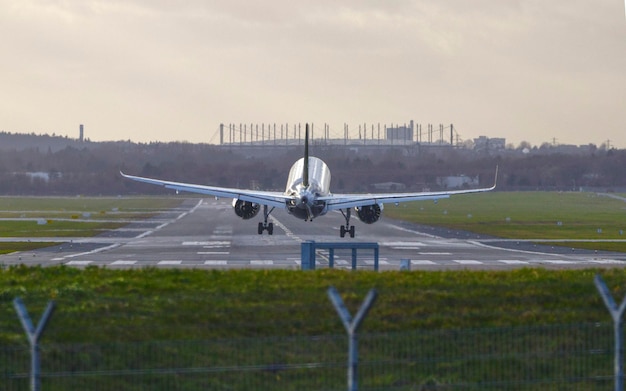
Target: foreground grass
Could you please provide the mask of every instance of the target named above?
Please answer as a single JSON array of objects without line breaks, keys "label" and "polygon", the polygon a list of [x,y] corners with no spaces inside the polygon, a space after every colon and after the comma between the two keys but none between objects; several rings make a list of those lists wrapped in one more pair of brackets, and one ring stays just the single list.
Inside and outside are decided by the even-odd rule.
[{"label": "foreground grass", "polygon": [[[328,286],[336,286],[351,312],[355,313],[370,288],[377,288],[380,297],[365,322],[367,332],[400,330],[487,327],[607,321],[608,314],[593,284],[593,277],[599,270],[564,270],[522,269],[508,272],[468,271],[358,273],[333,270],[321,270],[312,272],[236,270],[231,271],[171,270],[154,269],[110,270],[92,267],[82,270],[65,267],[31,268],[20,266],[0,271],[0,344],[24,340],[24,336],[12,306],[12,299],[21,296],[37,320],[48,300],[55,300],[58,306],[46,335],[46,340],[57,342],[168,340],[289,335],[312,335],[342,333],[343,328],[326,294]],[[626,270],[613,269],[600,271],[618,299],[626,292]]]},{"label": "foreground grass", "polygon": [[[554,244],[594,249],[626,252],[626,202],[590,193],[528,192],[493,192],[452,197],[438,202],[416,202],[394,207],[386,208],[384,212],[386,216],[419,224],[432,225],[473,232],[502,238],[535,240],[555,239]],[[573,240],[578,242],[559,243],[558,240]],[[614,240],[608,243],[594,242],[597,240]]]},{"label": "foreground grass", "polygon": [[[33,321],[37,322],[48,300],[54,299],[58,306],[41,340],[45,390],[115,389],[120,390],[257,390],[345,390],[347,345],[344,329],[327,296],[327,288],[332,285],[338,289],[353,315],[370,289],[375,287],[380,295],[363,324],[359,337],[360,364],[359,377],[364,389],[405,391],[437,389],[510,390],[561,389],[605,390],[611,385],[611,319],[592,283],[597,270],[551,271],[540,269],[522,269],[509,272],[354,272],[334,270],[300,271],[235,270],[223,271],[146,269],[110,270],[92,267],[83,270],[64,267],[28,268],[23,266],[0,270],[0,378],[9,391],[27,388],[29,351],[11,302],[15,296],[23,297]],[[619,269],[600,271],[617,300],[626,292],[626,270]]]}]

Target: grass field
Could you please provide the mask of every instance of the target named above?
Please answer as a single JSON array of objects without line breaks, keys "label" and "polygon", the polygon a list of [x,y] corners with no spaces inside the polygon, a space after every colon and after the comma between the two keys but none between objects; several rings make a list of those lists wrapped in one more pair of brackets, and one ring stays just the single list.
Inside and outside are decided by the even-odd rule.
[{"label": "grass field", "polygon": [[[66,267],[35,268],[15,267],[0,270],[0,349],[0,366],[4,352],[9,375],[28,363],[25,338],[11,302],[14,297],[22,296],[32,318],[37,322],[48,300],[55,300],[57,307],[43,338],[46,369],[63,375],[47,379],[50,389],[145,389],[143,378],[153,390],[182,389],[340,389],[345,380],[345,331],[326,294],[328,286],[335,286],[354,315],[370,288],[378,289],[379,297],[363,323],[360,338],[365,367],[362,379],[383,389],[414,390],[431,378],[442,384],[460,384],[468,390],[501,389],[532,390],[537,386],[532,379],[553,381],[571,386],[572,365],[579,375],[576,389],[606,389],[607,380],[594,375],[611,373],[611,359],[605,351],[610,344],[610,317],[593,285],[594,274],[601,273],[617,300],[626,292],[626,270],[566,270],[520,269],[508,272],[364,272],[325,270],[307,272],[280,270],[240,270],[222,271],[159,269],[112,270],[100,268],[75,269]],[[332,354],[328,364],[320,369],[268,371],[256,364],[299,365],[314,362]],[[156,368],[192,368],[197,372],[162,372],[162,386],[156,386]],[[591,356],[582,351],[588,345],[604,350]],[[106,370],[122,372],[132,376],[107,376]],[[336,386],[315,386],[321,377]],[[9,354],[21,347],[19,361]],[[487,387],[484,381],[507,381]],[[69,377],[69,371],[76,371],[77,377]],[[436,357],[438,361],[428,362],[428,357]]]},{"label": "grass field", "polygon": [[[390,206],[384,209],[384,214],[388,217],[405,220],[419,224],[432,225],[474,232],[503,238],[537,240],[555,240],[554,244],[574,247],[626,252],[626,202],[590,193],[526,192],[493,192],[489,193],[455,196],[435,203],[427,201],[402,204],[398,207]],[[558,240],[576,240],[573,242],[562,243]]]},{"label": "grass field", "polygon": [[66,267],[35,268],[13,267],[0,270],[0,344],[24,340],[11,303],[14,297],[21,296],[37,320],[48,300],[56,300],[59,308],[46,334],[49,341],[64,342],[82,342],[195,339],[292,335],[310,335],[342,333],[343,328],[326,294],[328,286],[335,285],[354,314],[370,288],[376,288],[380,295],[364,326],[368,332],[410,330],[557,324],[608,320],[608,314],[593,284],[594,275],[601,272],[618,301],[626,292],[626,269],[552,271],[540,269],[522,269],[506,272],[473,271],[409,272],[357,272],[326,270],[307,272],[282,270],[266,271],[242,270],[225,271],[144,269],[128,270],[110,270],[92,267],[83,270]]}]

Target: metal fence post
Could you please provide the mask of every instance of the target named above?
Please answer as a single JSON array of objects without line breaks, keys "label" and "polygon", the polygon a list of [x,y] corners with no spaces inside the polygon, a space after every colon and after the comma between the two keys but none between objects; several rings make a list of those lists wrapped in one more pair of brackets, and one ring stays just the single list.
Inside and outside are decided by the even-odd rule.
[{"label": "metal fence post", "polygon": [[39,347],[38,342],[49,319],[54,309],[54,302],[50,301],[35,330],[27,310],[24,304],[20,298],[16,297],[13,302],[15,309],[27,335],[30,344],[31,352],[31,378],[30,376],[31,391],[40,391],[40,370]]},{"label": "metal fence post", "polygon": [[307,241],[301,243],[301,270],[314,270],[316,265],[315,264],[315,241]]},{"label": "metal fence post", "polygon": [[626,296],[618,308],[609,290],[604,281],[599,274],[596,274],[594,280],[595,285],[602,297],[604,302],[612,317],[614,324],[614,348],[615,352],[614,361],[614,377],[615,375],[614,388],[615,391],[623,391],[623,344],[621,328],[622,328],[622,316],[626,307]]},{"label": "metal fence post", "polygon": [[371,289],[365,299],[353,320],[341,297],[335,288],[331,286],[328,290],[329,297],[340,317],[348,334],[349,339],[348,378],[348,391],[358,391],[358,357],[357,332],[362,322],[372,306],[377,297],[377,293],[375,289]]}]

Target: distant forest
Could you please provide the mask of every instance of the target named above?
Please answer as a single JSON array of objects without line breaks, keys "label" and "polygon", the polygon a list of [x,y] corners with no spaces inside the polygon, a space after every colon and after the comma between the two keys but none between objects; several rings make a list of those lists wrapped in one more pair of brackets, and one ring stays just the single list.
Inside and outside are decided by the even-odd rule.
[{"label": "distant forest", "polygon": [[[302,156],[302,147],[248,146],[223,146],[174,142],[170,143],[97,142],[83,141],[56,136],[20,135],[1,132],[0,137],[0,195],[102,195],[171,194],[170,190],[125,180],[119,174],[120,169],[129,174],[179,181],[227,187],[257,188],[267,190],[283,190],[291,164]],[[563,153],[544,148],[528,150],[510,149],[480,153],[470,149],[448,147],[382,147],[322,146],[314,145],[311,149],[312,154],[326,161],[332,172],[331,190],[335,192],[370,192],[378,183],[394,183],[406,186],[406,191],[440,190],[438,178],[457,175],[478,176],[481,186],[491,185],[496,165],[500,167],[498,190],[626,191],[626,150],[592,148],[583,153]]]}]

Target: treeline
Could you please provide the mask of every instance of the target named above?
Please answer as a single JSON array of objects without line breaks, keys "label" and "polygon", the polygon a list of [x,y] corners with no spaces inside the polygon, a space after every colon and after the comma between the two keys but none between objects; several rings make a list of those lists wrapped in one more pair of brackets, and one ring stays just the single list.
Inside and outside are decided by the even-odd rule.
[{"label": "treeline", "polygon": [[[283,190],[291,164],[302,155],[301,147],[284,148],[268,147],[233,148],[202,144],[178,143],[161,143],[139,144],[128,142],[104,142],[85,145],[73,144],[57,150],[39,147],[27,149],[3,149],[0,153],[0,195],[101,195],[162,194],[171,192],[158,187],[133,182],[120,177],[119,170],[136,175],[228,187],[257,188],[269,190]],[[333,175],[331,184],[333,192],[355,192],[372,191],[373,184],[393,182],[405,185],[408,191],[439,190],[437,177],[463,175],[480,178],[480,185],[491,185],[496,164],[500,167],[499,190],[567,190],[592,189],[616,191],[626,187],[626,150],[595,150],[586,154],[570,154],[556,153],[528,154],[503,152],[482,155],[470,150],[447,148],[394,148],[362,149],[346,146],[312,147],[312,153],[326,161]]]}]

